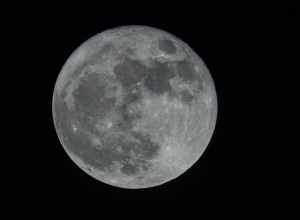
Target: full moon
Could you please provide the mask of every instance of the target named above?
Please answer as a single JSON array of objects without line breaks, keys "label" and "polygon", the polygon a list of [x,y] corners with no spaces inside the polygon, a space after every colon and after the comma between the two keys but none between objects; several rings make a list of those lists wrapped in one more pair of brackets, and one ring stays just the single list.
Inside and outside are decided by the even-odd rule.
[{"label": "full moon", "polygon": [[67,60],[57,78],[54,90],[52,105],[53,117],[56,131],[61,144],[73,162],[90,176],[102,182],[116,187],[136,189],[158,186],[178,177],[193,165],[201,156],[208,145],[214,131],[217,114],[217,99],[214,83],[209,71],[203,61],[190,46],[174,35],[156,28],[145,26],[123,26],[101,32],[89,39],[78,47]]}]

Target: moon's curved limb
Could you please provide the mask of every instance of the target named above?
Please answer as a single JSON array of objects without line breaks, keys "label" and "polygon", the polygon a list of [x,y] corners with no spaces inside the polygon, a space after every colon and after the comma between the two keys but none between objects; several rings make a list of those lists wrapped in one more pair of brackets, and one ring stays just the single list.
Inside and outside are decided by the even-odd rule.
[{"label": "moon's curved limb", "polygon": [[[166,95],[154,96],[142,86],[143,100],[133,107],[142,113],[142,118],[134,122],[133,129],[146,134],[150,134],[151,138],[162,145],[158,155],[150,160],[151,170],[141,171],[135,176],[127,176],[120,172],[120,164],[116,164],[114,172],[103,172],[83,161],[80,156],[72,153],[62,140],[62,144],[74,162],[90,175],[97,179],[109,184],[125,188],[146,188],[162,184],[180,175],[197,161],[207,146],[213,132],[216,121],[217,109],[217,100],[213,81],[207,68],[203,62],[189,46],[171,34],[154,28],[139,26],[128,26],[109,30],[95,36],[80,46],[70,57],[63,68],[57,81],[55,93],[62,98],[67,105],[69,110],[74,110],[74,101],[71,94],[78,86],[79,81],[85,68],[92,68],[102,75],[109,85],[116,84],[111,91],[113,96],[118,97],[118,103],[122,103],[124,91],[120,83],[114,83],[115,67],[123,61],[125,55],[133,60],[137,60],[147,67],[155,69],[156,61],[177,66],[174,70],[186,75],[190,70],[185,69],[187,64],[183,64],[181,72],[176,62],[189,60],[188,68],[192,68],[202,79],[202,83],[187,81],[183,82],[175,78],[169,81],[174,92],[182,97],[181,101]],[[176,48],[176,53],[172,50],[162,51],[159,45],[159,39],[171,39]],[[106,129],[111,128],[116,116],[111,118],[107,116]],[[92,135],[91,139],[96,146],[102,141]],[[55,107],[54,109],[54,118],[60,139],[62,139],[55,117]],[[76,133],[78,129],[74,124],[71,129]],[[187,100],[189,105],[185,104],[182,100]],[[192,95],[195,98],[190,102]],[[57,100],[53,99],[53,104]]]}]

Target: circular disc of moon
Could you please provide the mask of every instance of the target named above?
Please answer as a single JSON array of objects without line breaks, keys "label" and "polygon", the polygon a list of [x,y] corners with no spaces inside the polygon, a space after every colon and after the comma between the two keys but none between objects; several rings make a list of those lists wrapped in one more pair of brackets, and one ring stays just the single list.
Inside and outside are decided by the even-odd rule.
[{"label": "circular disc of moon", "polygon": [[104,183],[123,188],[146,188],[161,185],[179,176],[192,166],[201,156],[208,145],[214,131],[217,114],[217,99],[214,83],[209,71],[200,57],[184,42],[175,36],[167,32],[156,28],[144,26],[123,26],[102,32],[89,39],[77,48],[68,59],[64,65],[57,79],[54,91],[52,105],[55,128],[61,144],[74,163],[91,176]]}]

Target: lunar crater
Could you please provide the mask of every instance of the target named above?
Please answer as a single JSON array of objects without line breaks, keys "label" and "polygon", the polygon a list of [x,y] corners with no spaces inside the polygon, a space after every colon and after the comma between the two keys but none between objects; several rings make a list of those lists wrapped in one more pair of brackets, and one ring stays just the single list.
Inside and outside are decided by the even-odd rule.
[{"label": "lunar crater", "polygon": [[146,188],[162,184],[178,176],[195,163],[207,146],[213,132],[217,111],[211,107],[216,107],[216,96],[213,82],[210,75],[203,77],[210,72],[196,54],[191,60],[192,49],[186,44],[169,33],[150,27],[129,26],[109,30],[97,35],[80,46],[65,64],[57,81],[53,101],[53,112],[55,127],[64,148],[74,162],[91,176],[103,182],[113,185],[126,188]]}]

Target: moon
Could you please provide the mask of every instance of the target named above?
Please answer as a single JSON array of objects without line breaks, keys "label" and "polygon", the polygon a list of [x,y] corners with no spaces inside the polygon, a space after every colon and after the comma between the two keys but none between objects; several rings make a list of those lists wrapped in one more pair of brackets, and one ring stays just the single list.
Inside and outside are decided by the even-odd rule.
[{"label": "moon", "polygon": [[214,82],[208,69],[203,61],[190,46],[174,35],[154,27],[142,26],[123,26],[104,31],[92,37],[78,47],[67,60],[57,78],[53,94],[52,105],[53,118],[56,132],[62,146],[73,162],[90,176],[104,183],[117,187],[134,189],[158,186],[177,178],[192,166],[201,156],[209,144],[214,131],[217,115],[217,98]]}]

